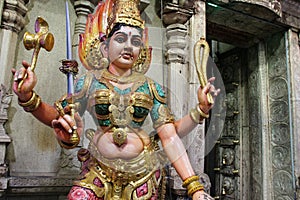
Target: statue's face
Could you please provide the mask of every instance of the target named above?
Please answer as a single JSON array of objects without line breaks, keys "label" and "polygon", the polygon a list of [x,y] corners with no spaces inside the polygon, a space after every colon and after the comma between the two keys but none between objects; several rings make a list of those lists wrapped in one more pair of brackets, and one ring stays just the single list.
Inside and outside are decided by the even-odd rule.
[{"label": "statue's face", "polygon": [[112,65],[113,65],[120,68],[126,68],[128,69],[132,67],[134,63],[137,59],[139,55],[141,46],[142,46],[142,37],[139,31],[135,28],[127,26],[122,26],[119,30],[114,33],[110,39],[110,40],[107,51],[108,51],[108,57]]}]

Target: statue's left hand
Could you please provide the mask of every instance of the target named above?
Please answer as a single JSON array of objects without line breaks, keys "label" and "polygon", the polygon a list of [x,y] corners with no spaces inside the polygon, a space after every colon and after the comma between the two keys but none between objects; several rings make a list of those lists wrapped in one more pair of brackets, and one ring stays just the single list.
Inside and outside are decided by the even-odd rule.
[{"label": "statue's left hand", "polygon": [[216,89],[213,84],[213,82],[215,79],[215,77],[213,77],[209,79],[207,83],[202,89],[201,85],[198,90],[198,99],[200,108],[204,113],[208,114],[210,110],[213,106],[213,104],[209,103],[207,96],[208,93],[210,93],[213,97],[214,100],[216,96],[217,97],[220,91],[220,89]]},{"label": "statue's left hand", "polygon": [[192,199],[195,200],[212,200],[213,198],[202,190],[203,191],[198,191],[194,193]]},{"label": "statue's left hand", "polygon": [[56,134],[57,139],[69,144],[72,132],[72,131],[76,129],[80,137],[83,131],[83,121],[81,117],[80,117],[78,113],[75,113],[74,118],[74,120],[70,115],[66,114],[63,116],[59,116],[59,118],[52,121],[52,126]]}]

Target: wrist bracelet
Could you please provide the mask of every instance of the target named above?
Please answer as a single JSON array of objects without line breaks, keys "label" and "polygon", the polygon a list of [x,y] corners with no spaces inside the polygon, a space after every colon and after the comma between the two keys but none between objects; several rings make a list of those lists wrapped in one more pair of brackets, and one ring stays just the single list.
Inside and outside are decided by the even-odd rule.
[{"label": "wrist bracelet", "polygon": [[188,195],[192,197],[194,193],[198,191],[202,191],[204,190],[204,186],[199,182],[199,177],[195,175],[190,177],[186,179],[185,179],[182,185],[182,186],[186,188],[187,190]]},{"label": "wrist bracelet", "polygon": [[187,192],[188,196],[192,197],[195,192],[199,191],[203,191],[204,189],[203,185],[198,181],[195,181],[191,183],[187,186]]},{"label": "wrist bracelet", "polygon": [[199,176],[195,175],[194,175],[190,177],[189,177],[186,179],[184,181],[182,185],[182,187],[187,187],[191,182],[198,181],[199,180]]},{"label": "wrist bracelet", "polygon": [[189,113],[191,118],[194,122],[198,124],[202,124],[203,122],[203,118],[201,118],[201,116],[199,112],[198,112],[196,108],[192,109],[191,109],[190,113]]},{"label": "wrist bracelet", "polygon": [[20,101],[20,99],[18,99],[18,104],[23,107],[23,109],[27,112],[32,112],[36,110],[39,106],[41,103],[41,98],[37,95],[35,91],[32,91],[32,95],[30,99],[28,101],[24,102]]},{"label": "wrist bracelet", "polygon": [[204,113],[201,109],[199,104],[198,106],[197,104],[196,108],[192,109],[190,112],[190,116],[195,123],[201,124],[203,123],[203,119],[206,118],[206,119],[209,118],[209,114]]},{"label": "wrist bracelet", "polygon": [[198,106],[197,104],[197,110],[199,113],[201,117],[205,118],[209,118],[209,114],[204,113],[201,109],[199,104]]}]

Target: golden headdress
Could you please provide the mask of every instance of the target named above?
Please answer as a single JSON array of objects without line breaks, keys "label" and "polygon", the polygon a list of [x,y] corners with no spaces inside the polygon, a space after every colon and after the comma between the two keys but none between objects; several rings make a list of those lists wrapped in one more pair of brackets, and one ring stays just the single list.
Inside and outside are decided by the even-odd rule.
[{"label": "golden headdress", "polygon": [[104,2],[100,2],[95,12],[89,15],[87,21],[86,26],[85,33],[80,35],[79,48],[79,57],[81,61],[85,68],[89,70],[96,69],[100,69],[107,65],[107,59],[104,58],[100,50],[100,46],[115,25],[119,23],[137,27],[144,29],[144,33],[143,37],[144,47],[142,47],[141,52],[138,59],[133,67],[133,70],[139,72],[144,73],[148,70],[151,60],[151,47],[148,46],[148,33],[144,26],[144,22],[141,18],[139,9],[138,8],[140,0],[107,0]]},{"label": "golden headdress", "polygon": [[137,27],[144,29],[144,22],[141,18],[139,8],[138,10],[139,3],[140,5],[140,0],[115,0],[115,1],[112,12],[111,12],[108,19],[107,36],[110,32],[116,23],[121,23]]}]

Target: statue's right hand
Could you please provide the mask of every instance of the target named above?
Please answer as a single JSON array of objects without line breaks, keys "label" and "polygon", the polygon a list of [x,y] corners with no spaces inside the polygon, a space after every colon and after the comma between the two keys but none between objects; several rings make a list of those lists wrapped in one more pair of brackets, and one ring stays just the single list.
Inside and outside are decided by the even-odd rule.
[{"label": "statue's right hand", "polygon": [[[32,94],[31,93],[36,84],[37,80],[37,79],[33,71],[31,70],[30,65],[30,64],[25,61],[22,62],[23,67],[18,70],[14,69],[11,70],[14,77],[13,88],[14,93],[18,96],[21,101],[25,101],[29,99]],[[20,85],[20,81],[21,82],[23,81],[22,85]]]}]

